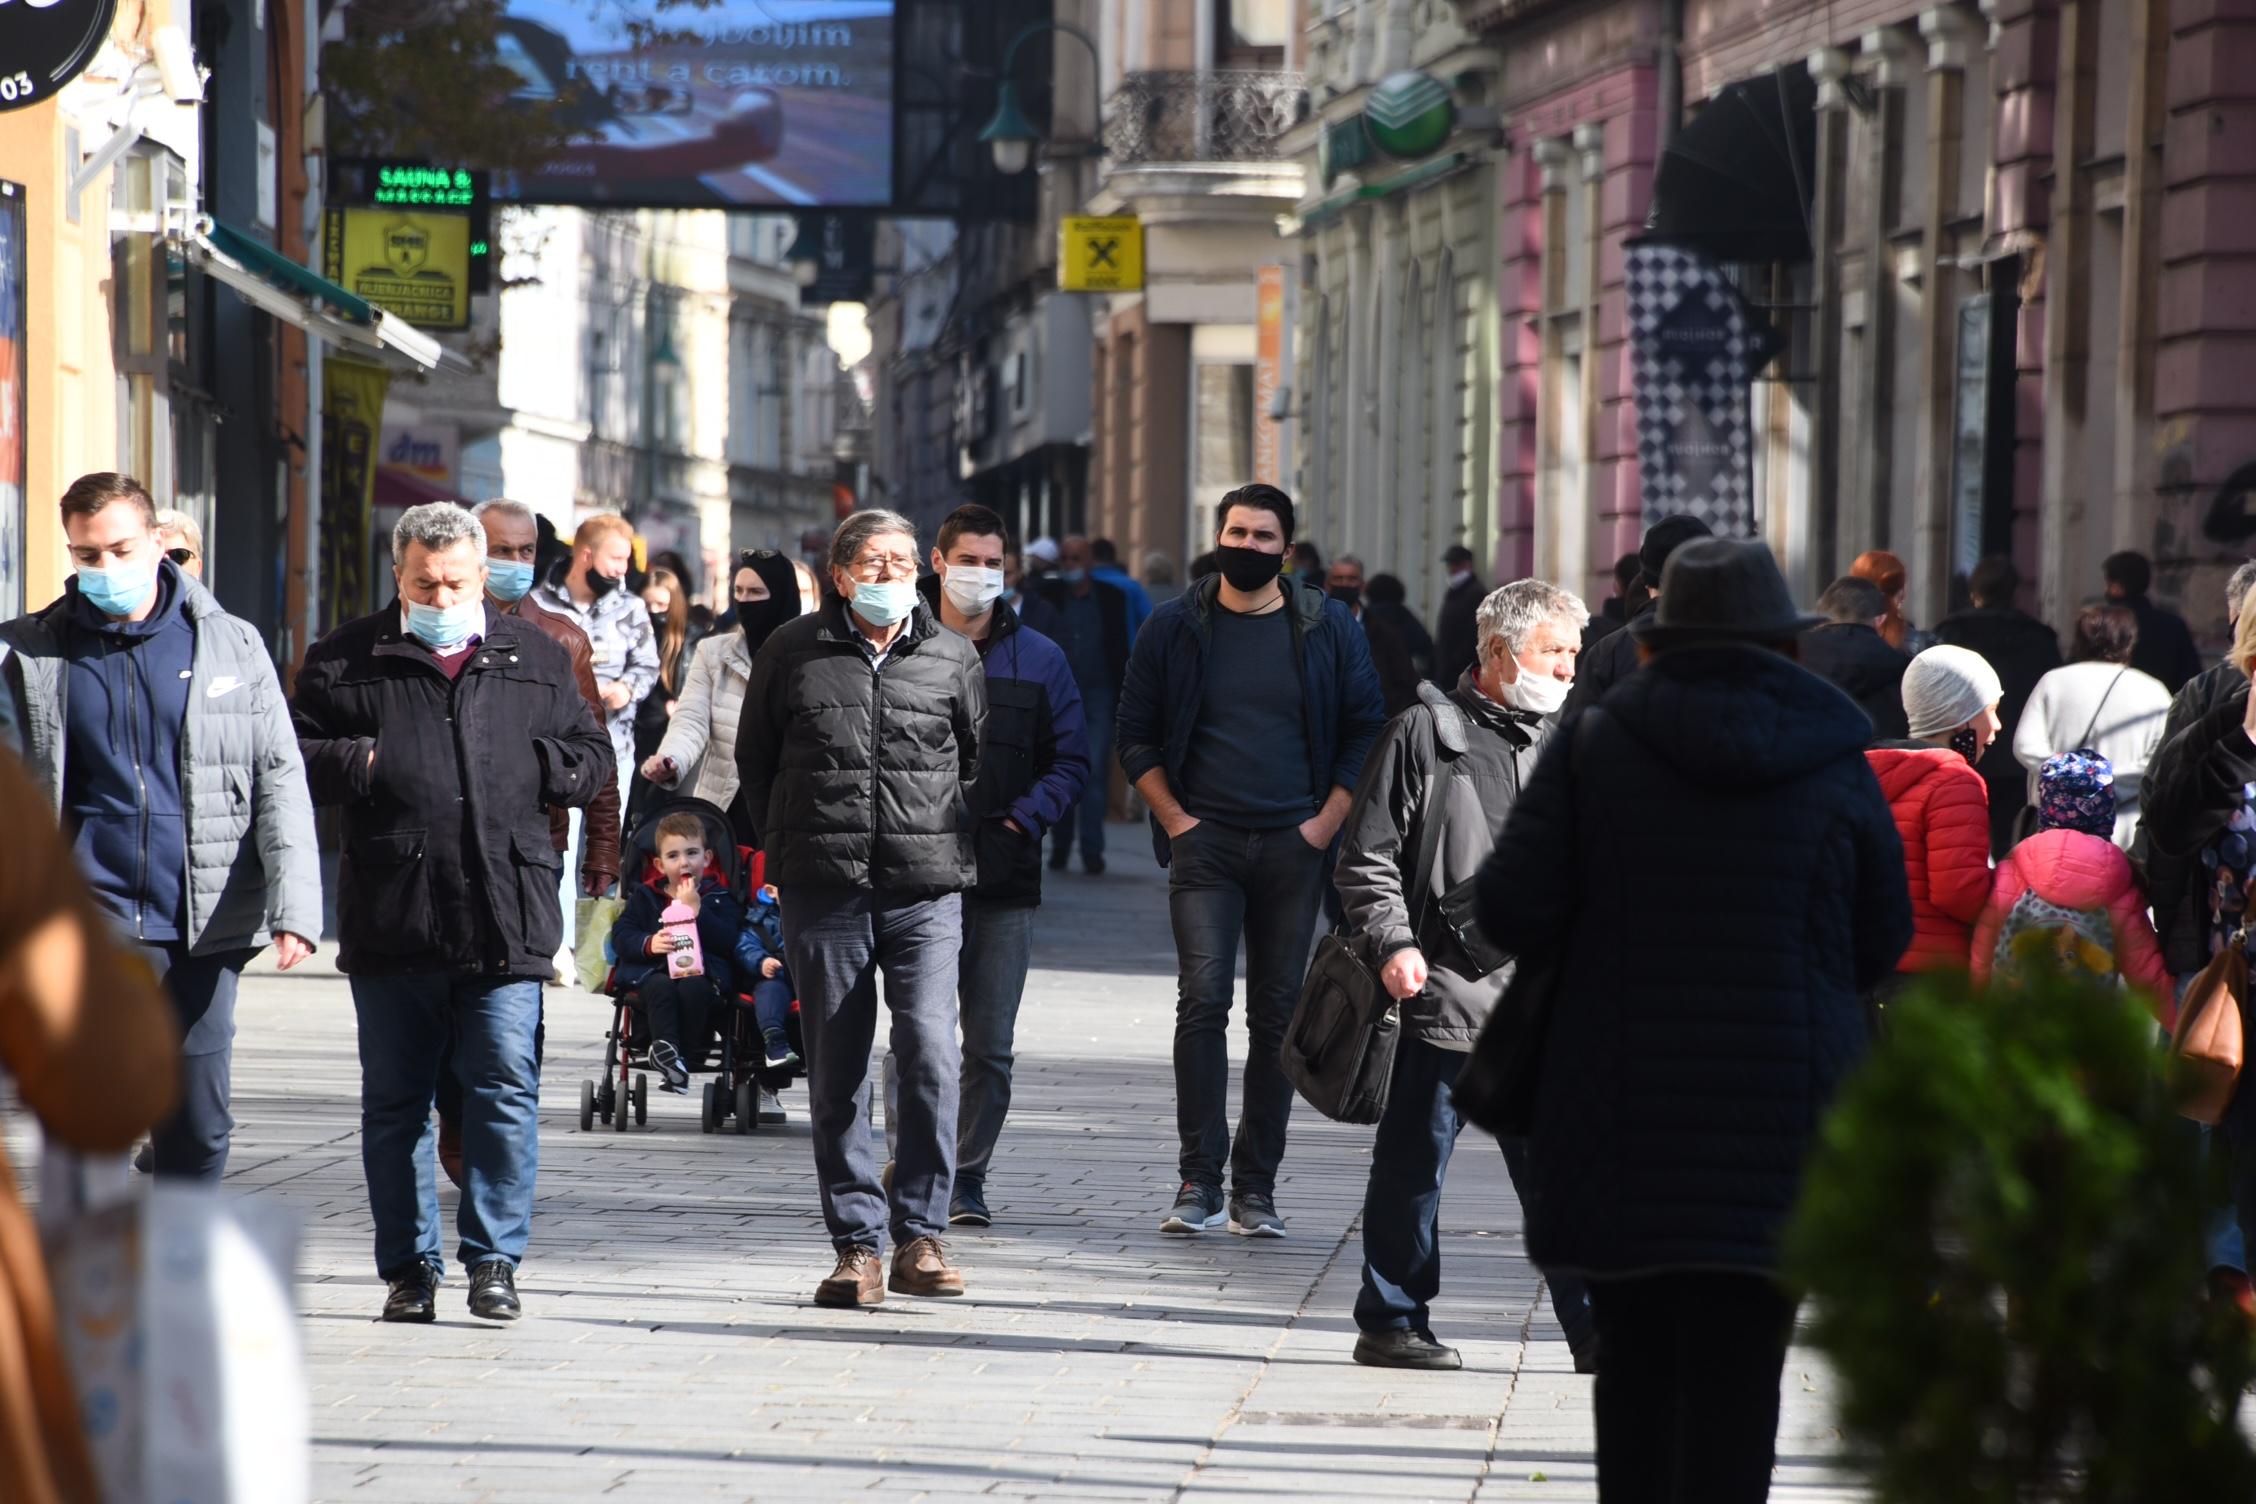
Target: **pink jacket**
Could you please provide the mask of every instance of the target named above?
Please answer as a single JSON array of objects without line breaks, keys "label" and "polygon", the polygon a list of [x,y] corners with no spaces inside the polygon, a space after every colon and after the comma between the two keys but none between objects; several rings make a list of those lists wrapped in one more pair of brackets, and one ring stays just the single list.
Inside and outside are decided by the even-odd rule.
[{"label": "pink jacket", "polygon": [[2149,1003],[2166,1026],[2174,1013],[2172,985],[2133,869],[2127,856],[2109,840],[2077,831],[2057,829],[2040,832],[2015,847],[1996,869],[1990,898],[1975,927],[1971,958],[1973,979],[1979,984],[1988,981],[2001,928],[2018,900],[2032,889],[2039,899],[2064,909],[2106,911],[2115,940],[2117,971],[2129,985],[2147,994]]}]

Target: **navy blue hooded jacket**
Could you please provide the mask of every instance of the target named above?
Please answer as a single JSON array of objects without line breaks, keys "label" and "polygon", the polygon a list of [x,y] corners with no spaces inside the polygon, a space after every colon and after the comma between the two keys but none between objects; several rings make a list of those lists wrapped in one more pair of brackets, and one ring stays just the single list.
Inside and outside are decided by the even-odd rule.
[{"label": "navy blue hooded jacket", "polygon": [[[1387,720],[1382,691],[1364,630],[1347,609],[1315,584],[1283,576],[1281,583],[1296,649],[1310,793],[1320,807],[1335,787],[1354,790],[1365,758]],[[1211,576],[1192,583],[1184,594],[1157,607],[1136,640],[1120,699],[1116,727],[1120,762],[1131,783],[1159,767],[1178,788],[1202,697],[1205,659],[1221,577]],[[1155,851],[1162,866],[1170,862],[1170,841],[1155,816],[1152,821]]]},{"label": "navy blue hooded jacket", "polygon": [[[718,877],[708,875],[699,884],[700,902],[696,923],[705,972],[723,998],[760,981],[760,963],[770,955],[782,960],[780,933],[772,906],[765,906],[758,926]],[[665,967],[665,959],[649,954],[648,943],[663,925],[662,915],[672,900],[661,875],[631,885],[613,931],[616,986],[631,989]]]}]

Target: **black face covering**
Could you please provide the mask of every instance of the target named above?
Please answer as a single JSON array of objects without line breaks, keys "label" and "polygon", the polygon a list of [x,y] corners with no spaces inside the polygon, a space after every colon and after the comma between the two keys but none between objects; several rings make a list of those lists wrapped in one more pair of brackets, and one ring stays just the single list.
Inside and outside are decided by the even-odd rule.
[{"label": "black face covering", "polygon": [[1328,588],[1328,593],[1332,599],[1337,600],[1352,611],[1360,605],[1363,593],[1357,588],[1348,586],[1334,586]]},{"label": "black face covering", "polygon": [[1283,566],[1284,554],[1219,544],[1214,552],[1222,576],[1234,589],[1247,593],[1257,592],[1277,579]]},{"label": "black face covering", "polygon": [[770,553],[753,558],[739,568],[749,567],[769,590],[768,599],[736,603],[734,610],[735,618],[743,632],[748,650],[756,654],[775,629],[802,613],[796,574],[788,560],[779,555]]},{"label": "black face covering", "polygon": [[622,581],[602,574],[591,567],[584,572],[584,581],[597,599],[602,599],[621,586]]}]

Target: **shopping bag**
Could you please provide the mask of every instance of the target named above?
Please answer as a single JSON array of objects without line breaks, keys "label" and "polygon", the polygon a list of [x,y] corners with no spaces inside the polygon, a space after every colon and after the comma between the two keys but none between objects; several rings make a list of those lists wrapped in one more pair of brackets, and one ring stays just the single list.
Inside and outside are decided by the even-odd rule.
[{"label": "shopping bag", "polygon": [[613,964],[608,949],[609,936],[624,908],[624,901],[616,897],[582,897],[576,902],[574,952],[576,979],[582,991],[601,992]]},{"label": "shopping bag", "polygon": [[298,1504],[310,1494],[309,1401],[293,1291],[298,1234],[296,1218],[282,1207],[201,1187],[156,1182],[124,1202],[67,1217],[47,1232],[44,1247],[56,1299],[58,1332],[71,1372],[89,1448],[106,1504]]}]

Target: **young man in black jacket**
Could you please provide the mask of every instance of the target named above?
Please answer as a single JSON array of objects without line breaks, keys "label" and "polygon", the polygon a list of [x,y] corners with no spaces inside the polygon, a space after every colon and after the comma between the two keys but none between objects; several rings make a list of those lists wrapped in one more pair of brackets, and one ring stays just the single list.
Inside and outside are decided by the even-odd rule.
[{"label": "young man in black jacket", "polygon": [[1969,578],[1970,607],[1940,620],[1934,632],[1938,641],[1978,653],[1997,673],[2004,691],[1999,705],[2000,731],[1977,765],[1988,785],[1993,857],[2001,857],[2012,846],[2016,821],[2028,802],[2028,772],[2013,754],[2013,742],[2018,722],[2040,679],[2063,663],[2058,637],[2049,626],[2017,607],[2021,579],[2010,558],[1995,554],[1978,561]]},{"label": "young man in black jacket", "polygon": [[475,517],[454,503],[427,503],[405,512],[393,532],[399,603],[339,627],[310,650],[293,695],[293,716],[314,802],[344,808],[339,965],[351,980],[362,1058],[363,1152],[387,1321],[431,1322],[443,1260],[428,1144],[434,1092],[451,1041],[451,1067],[462,1089],[465,1182],[458,1221],[473,1315],[507,1321],[522,1313],[513,1278],[529,1238],[538,1155],[536,1038],[541,994],[563,934],[559,858],[550,837],[548,807],[586,807],[615,772],[611,740],[581,697],[568,654],[541,631],[487,601],[486,537]]},{"label": "young man in black jacket", "polygon": [[1818,610],[1830,620],[1802,636],[1800,650],[1803,665],[1835,685],[1859,705],[1873,723],[1875,741],[1899,741],[1908,738],[1908,721],[1902,698],[1902,682],[1912,658],[1888,644],[1877,628],[1887,613],[1888,599],[1876,584],[1849,575],[1836,581],[1819,597]]}]

